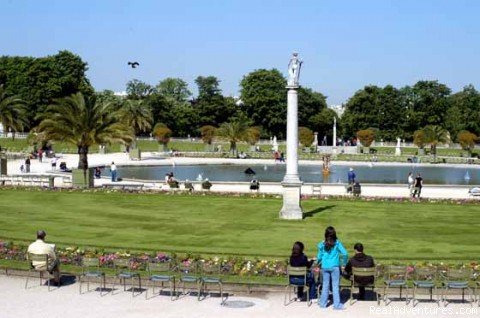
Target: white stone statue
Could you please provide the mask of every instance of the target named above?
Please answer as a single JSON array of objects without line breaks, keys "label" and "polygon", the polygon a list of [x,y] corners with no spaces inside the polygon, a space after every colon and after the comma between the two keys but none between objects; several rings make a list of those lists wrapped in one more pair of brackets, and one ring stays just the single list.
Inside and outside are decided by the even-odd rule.
[{"label": "white stone statue", "polygon": [[288,86],[298,86],[299,84],[299,79],[301,66],[303,62],[298,57],[298,52],[293,52],[292,56],[288,65],[288,71],[289,75],[288,80]]},{"label": "white stone statue", "polygon": [[397,143],[396,147],[400,148],[401,146],[401,138],[397,138]]}]

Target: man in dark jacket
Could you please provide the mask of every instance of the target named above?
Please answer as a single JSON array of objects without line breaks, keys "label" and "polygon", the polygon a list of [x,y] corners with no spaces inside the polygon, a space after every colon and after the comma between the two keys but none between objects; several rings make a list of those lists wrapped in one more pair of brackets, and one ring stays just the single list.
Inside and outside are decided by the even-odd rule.
[{"label": "man in dark jacket", "polygon": [[[355,254],[348,262],[345,268],[345,276],[348,280],[352,274],[352,267],[367,268],[375,266],[374,261],[372,257],[364,254],[363,252],[364,248],[362,243],[356,243],[354,246]],[[366,276],[364,277],[355,277],[355,283],[359,285],[359,293],[358,300],[365,300],[365,286],[374,283],[374,276]]]}]

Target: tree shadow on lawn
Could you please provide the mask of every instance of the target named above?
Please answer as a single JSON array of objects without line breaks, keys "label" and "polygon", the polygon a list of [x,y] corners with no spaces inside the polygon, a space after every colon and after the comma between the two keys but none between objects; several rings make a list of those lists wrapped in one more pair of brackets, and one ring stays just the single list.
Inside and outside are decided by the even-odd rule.
[{"label": "tree shadow on lawn", "polygon": [[335,205],[328,205],[330,206],[325,206],[316,208],[310,211],[304,213],[304,218],[312,217],[316,214],[333,208],[337,206]]}]

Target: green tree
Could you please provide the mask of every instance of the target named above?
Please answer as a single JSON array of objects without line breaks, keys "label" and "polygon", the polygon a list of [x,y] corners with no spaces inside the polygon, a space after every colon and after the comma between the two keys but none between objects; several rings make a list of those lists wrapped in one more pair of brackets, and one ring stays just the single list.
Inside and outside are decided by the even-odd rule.
[{"label": "green tree", "polygon": [[366,86],[361,90],[357,91],[347,102],[345,106],[345,111],[342,117],[342,125],[346,136],[355,136],[357,131],[366,129],[370,127],[378,128],[382,119],[381,116],[382,110],[380,102],[380,97],[382,93],[382,88],[375,86]]},{"label": "green tree", "polygon": [[465,130],[469,131],[477,135],[480,135],[480,94],[472,84],[464,87],[462,91],[461,91],[449,96],[449,108],[445,117],[445,128],[453,134],[451,135],[457,135],[460,131]]},{"label": "green tree", "polygon": [[127,83],[126,91],[128,95],[128,99],[143,99],[147,97],[153,93],[154,92],[154,88],[150,85],[144,82],[137,79],[133,79]]},{"label": "green tree", "polygon": [[200,125],[212,125],[217,126],[232,119],[237,114],[238,109],[233,98],[224,97],[219,86],[220,81],[215,76],[202,77],[204,76],[198,76],[195,81],[198,87],[198,97],[195,101],[194,107],[198,110],[199,121]]},{"label": "green tree", "polygon": [[219,89],[220,81],[214,76],[198,76],[195,80],[195,82],[198,88],[198,99],[209,99],[216,96],[220,96],[222,93],[220,87]]},{"label": "green tree", "polygon": [[183,80],[179,78],[167,78],[159,82],[159,83],[156,87],[156,92],[164,97],[169,98],[179,103],[186,102],[192,94],[188,88],[188,84]]},{"label": "green tree", "polygon": [[300,87],[298,90],[298,114],[299,126],[304,126],[312,129],[314,128],[311,124],[311,120],[314,116],[327,109],[326,98],[323,94],[314,91],[310,88]]},{"label": "green tree", "polygon": [[235,120],[237,121],[227,122],[222,124],[217,130],[217,136],[228,141],[230,144],[230,150],[234,156],[238,154],[237,147],[237,143],[241,141],[245,141],[248,137],[249,131],[249,127],[246,121],[239,120]]},{"label": "green tree", "polygon": [[339,120],[338,116],[334,110],[328,108],[324,108],[318,113],[310,118],[310,123],[309,127],[312,127],[313,131],[318,132],[319,137],[326,136],[333,137],[333,128],[334,118],[337,118],[337,124]]},{"label": "green tree", "polygon": [[473,149],[474,149],[475,145],[479,138],[474,134],[468,131],[462,131],[458,134],[457,139],[461,146],[463,150],[467,151],[469,156],[470,157],[471,157]]},{"label": "green tree", "polygon": [[287,83],[282,74],[276,69],[267,70],[265,69],[258,69],[244,76],[240,83],[241,89],[241,99],[244,104],[242,107],[249,118],[251,118],[255,126],[261,126],[267,134],[279,136],[280,138],[285,137],[287,108],[287,96],[285,87]]},{"label": "green tree", "polygon": [[177,103],[179,104],[174,104],[170,112],[169,122],[172,128],[175,132],[176,136],[181,136],[183,137],[197,135],[197,128],[200,122],[199,117],[198,110],[189,103]]},{"label": "green tree", "polygon": [[378,116],[376,126],[379,129],[377,138],[380,138],[386,140],[396,140],[399,136],[406,137],[404,129],[406,121],[406,114],[405,110],[402,106],[402,96],[399,90],[390,85],[386,85],[380,92],[378,99]]},{"label": "green tree", "polygon": [[82,92],[84,96],[89,97],[93,95],[94,91],[87,78],[86,73],[88,69],[87,64],[79,56],[67,51],[60,51],[55,55],[37,58],[30,57],[4,56],[0,57],[0,83],[5,85],[5,90],[8,96],[15,96],[24,101],[27,109],[28,123],[26,128],[31,128],[38,123],[35,119],[37,115],[43,111],[55,99],[69,96],[78,92]]},{"label": "green tree", "polygon": [[3,86],[4,85],[0,85],[0,122],[3,127],[5,136],[10,129],[12,132],[12,139],[15,135],[15,132],[22,131],[27,123],[26,111],[25,102],[19,98],[15,96],[7,96]]},{"label": "green tree", "polygon": [[117,110],[121,108],[123,105],[126,99],[120,96],[115,95],[114,91],[108,90],[104,90],[99,92],[95,92],[95,94],[96,102],[102,104],[108,103],[112,105],[113,108]]},{"label": "green tree", "polygon": [[411,88],[407,87],[403,89],[405,101],[404,102],[407,108],[408,120],[407,127],[413,131],[420,127],[424,127],[428,125],[443,125],[445,121],[445,116],[449,107],[449,102],[448,97],[451,91],[447,86],[436,81],[419,81]]},{"label": "green tree", "polygon": [[299,127],[298,132],[298,136],[300,144],[304,147],[310,147],[312,144],[314,140],[314,136],[313,131],[306,127]]},{"label": "green tree", "polygon": [[83,169],[85,178],[88,167],[88,155],[90,147],[94,145],[109,144],[117,142],[126,143],[131,142],[133,137],[133,130],[120,120],[120,116],[118,111],[114,111],[111,104],[104,104],[96,103],[94,97],[86,97],[80,92],[70,96],[54,100],[54,102],[46,108],[45,112],[38,117],[41,121],[38,127],[38,132],[44,134],[46,140],[67,142],[76,146],[79,154],[79,159],[78,168]]},{"label": "green tree", "polygon": [[367,86],[355,93],[348,101],[345,106],[345,111],[342,117],[342,125],[347,136],[353,136],[359,130],[363,130],[369,127],[373,127],[378,129],[378,137],[387,140],[394,140],[398,137],[407,135],[404,129],[407,116],[402,100],[403,96],[400,91],[389,84],[383,88],[375,86]]},{"label": "green tree", "polygon": [[440,126],[436,125],[427,125],[423,130],[425,135],[425,139],[427,143],[431,146],[431,152],[433,155],[434,162],[436,162],[437,150],[437,145],[440,144],[445,144],[450,143],[450,135],[448,131]]}]

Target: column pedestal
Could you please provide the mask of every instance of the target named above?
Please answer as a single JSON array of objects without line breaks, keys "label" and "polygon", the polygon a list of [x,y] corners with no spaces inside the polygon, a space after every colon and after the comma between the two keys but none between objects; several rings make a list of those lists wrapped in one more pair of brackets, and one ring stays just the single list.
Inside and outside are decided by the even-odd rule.
[{"label": "column pedestal", "polygon": [[298,170],[298,91],[298,86],[287,86],[288,91],[287,124],[287,144],[286,173],[282,182],[283,192],[283,205],[279,215],[281,219],[297,220],[303,218],[303,211],[300,205],[301,188],[302,182],[299,177]]},{"label": "column pedestal", "polygon": [[302,181],[295,182],[297,183],[291,182],[282,182],[283,190],[283,204],[282,208],[280,212],[280,218],[290,220],[299,220],[303,219],[303,211],[300,204],[301,191]]}]

